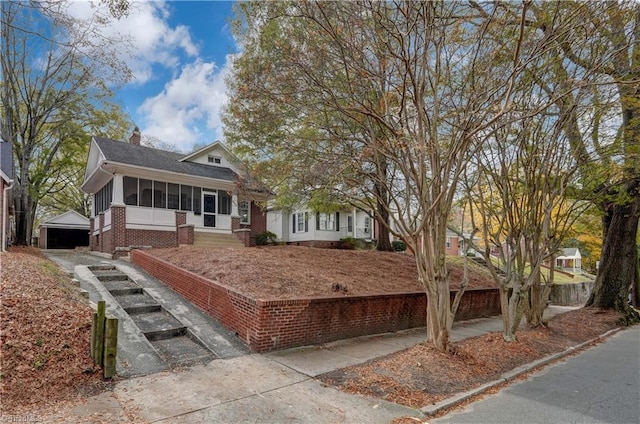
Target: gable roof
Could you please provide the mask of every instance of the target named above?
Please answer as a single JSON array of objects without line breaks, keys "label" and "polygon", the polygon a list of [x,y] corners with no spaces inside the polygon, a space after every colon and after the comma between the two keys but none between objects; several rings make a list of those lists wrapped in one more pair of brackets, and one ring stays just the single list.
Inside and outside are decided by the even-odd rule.
[{"label": "gable roof", "polygon": [[0,169],[3,180],[4,178],[7,182],[13,180],[14,174],[13,169],[14,171],[13,157],[12,148],[12,144],[8,142],[0,141]]},{"label": "gable roof", "polygon": [[229,168],[183,161],[183,154],[151,148],[100,137],[93,137],[105,160],[111,162],[171,172],[228,181],[235,181],[239,176]]},{"label": "gable roof", "polygon": [[565,258],[579,257],[581,256],[578,248],[563,248],[562,251],[562,255],[558,258],[567,257]]},{"label": "gable roof", "polygon": [[219,141],[214,141],[214,142],[184,156],[179,161],[188,161],[194,158],[205,155],[214,150],[218,148],[222,149],[228,157],[232,159],[237,161],[237,158]]},{"label": "gable roof", "polygon": [[89,219],[73,210],[70,210],[66,212],[48,220],[39,225],[40,227],[61,228],[70,228],[89,229],[90,225]]}]

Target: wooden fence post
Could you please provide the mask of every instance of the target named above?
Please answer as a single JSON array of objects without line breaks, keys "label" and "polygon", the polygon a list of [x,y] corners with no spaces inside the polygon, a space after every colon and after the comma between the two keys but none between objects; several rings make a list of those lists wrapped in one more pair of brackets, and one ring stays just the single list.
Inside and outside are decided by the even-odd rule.
[{"label": "wooden fence post", "polygon": [[103,366],[104,341],[105,317],[106,307],[106,301],[99,301],[97,305],[97,312],[95,332],[94,359],[97,364]]},{"label": "wooden fence post", "polygon": [[92,315],[91,337],[90,344],[90,354],[95,363],[96,360],[96,355],[95,353],[97,337],[96,338],[97,328],[97,312],[94,312]]},{"label": "wooden fence post", "polygon": [[103,358],[104,370],[104,378],[112,378],[116,373],[117,338],[118,332],[118,319],[114,318],[107,318],[105,327],[104,350]]}]

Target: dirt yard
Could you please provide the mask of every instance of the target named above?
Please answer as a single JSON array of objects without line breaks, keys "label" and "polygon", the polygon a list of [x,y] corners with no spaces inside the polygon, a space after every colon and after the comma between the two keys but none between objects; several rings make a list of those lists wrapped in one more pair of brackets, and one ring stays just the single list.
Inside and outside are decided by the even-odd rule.
[{"label": "dirt yard", "polygon": [[89,353],[92,310],[70,284],[70,277],[64,274],[55,264],[40,256],[37,249],[22,249],[12,248],[10,252],[0,253],[1,284],[0,333],[0,383],[1,413],[8,416],[16,416],[27,411],[40,414],[43,409],[56,407],[63,401],[77,400],[108,388],[109,384],[102,381],[100,369],[94,365]]},{"label": "dirt yard", "polygon": [[[177,248],[154,249],[147,252],[188,270],[257,298],[266,299],[286,299],[302,297],[335,295],[335,285],[346,287],[346,291],[340,290],[340,294],[355,295],[423,291],[417,279],[417,271],[413,256],[403,253],[325,249],[290,246],[271,246],[246,249],[209,249],[191,246]],[[494,283],[486,269],[470,261],[468,288],[484,288],[495,287]],[[463,260],[454,257],[450,268],[451,288],[458,288],[463,276]]]},{"label": "dirt yard", "polygon": [[[492,333],[454,343],[450,353],[442,353],[427,345],[421,344],[403,351],[357,366],[349,367],[322,375],[319,379],[344,391],[379,398],[417,408],[436,403],[455,394],[495,380],[502,374],[519,366],[591,339],[619,326],[617,313],[591,308],[584,308],[556,316],[549,321],[547,328],[525,329],[517,333],[518,341],[514,343],[505,343],[500,333]],[[409,419],[397,422],[416,422]]]}]

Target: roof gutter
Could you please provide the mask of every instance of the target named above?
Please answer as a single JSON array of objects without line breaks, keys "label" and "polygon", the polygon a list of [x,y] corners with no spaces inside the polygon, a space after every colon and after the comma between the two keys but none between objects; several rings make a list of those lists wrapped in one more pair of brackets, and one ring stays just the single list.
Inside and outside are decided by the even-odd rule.
[{"label": "roof gutter", "polygon": [[2,219],[6,221],[1,224],[2,230],[2,238],[0,244],[0,251],[5,252],[6,250],[7,238],[6,229],[7,231],[8,209],[7,201],[8,195],[8,191],[14,188],[14,180],[9,180],[9,186],[5,187],[2,194],[3,198],[3,204],[2,202],[3,208]]}]

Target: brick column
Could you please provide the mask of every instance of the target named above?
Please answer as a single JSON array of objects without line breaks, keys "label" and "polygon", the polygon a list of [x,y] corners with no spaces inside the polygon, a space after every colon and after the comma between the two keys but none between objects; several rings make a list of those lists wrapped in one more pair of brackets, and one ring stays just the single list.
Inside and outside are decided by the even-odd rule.
[{"label": "brick column", "polygon": [[99,236],[98,247],[100,252],[104,253],[104,246],[105,242],[103,237],[104,221],[104,212],[100,212],[98,216],[99,224]]},{"label": "brick column", "polygon": [[111,253],[115,252],[117,247],[127,247],[126,226],[126,206],[119,206],[111,205],[111,232],[112,238],[111,249]]},{"label": "brick column", "polygon": [[176,246],[179,246],[181,241],[180,238],[180,227],[184,225],[186,225],[186,219],[187,213],[183,211],[175,211],[175,221],[176,233],[175,231],[176,237]]},{"label": "brick column", "polygon": [[93,234],[95,226],[95,218],[91,217],[93,218],[90,218],[89,240],[89,250],[91,251],[95,250],[95,245],[94,238]]}]

